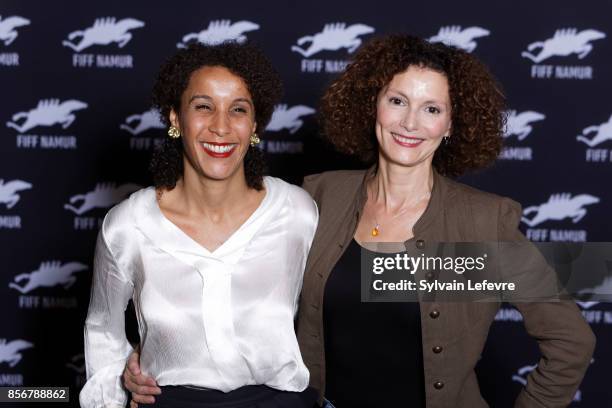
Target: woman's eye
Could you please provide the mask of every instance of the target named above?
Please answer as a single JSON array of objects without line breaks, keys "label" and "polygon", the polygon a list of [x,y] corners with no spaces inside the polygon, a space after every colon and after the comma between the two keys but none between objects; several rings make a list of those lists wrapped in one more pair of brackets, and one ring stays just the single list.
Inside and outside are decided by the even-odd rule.
[{"label": "woman's eye", "polygon": [[239,107],[235,107],[233,110],[238,113],[247,113],[247,110],[245,108],[241,107],[237,106]]},{"label": "woman's eye", "polygon": [[196,110],[209,110],[212,108],[208,105],[203,104],[199,105],[196,105]]},{"label": "woman's eye", "polygon": [[396,105],[400,105],[404,102],[399,98],[395,97],[392,97],[388,99],[392,104]]},{"label": "woman's eye", "polygon": [[441,112],[440,109],[434,106],[430,106],[426,108],[426,110],[427,112],[433,114],[439,114]]}]

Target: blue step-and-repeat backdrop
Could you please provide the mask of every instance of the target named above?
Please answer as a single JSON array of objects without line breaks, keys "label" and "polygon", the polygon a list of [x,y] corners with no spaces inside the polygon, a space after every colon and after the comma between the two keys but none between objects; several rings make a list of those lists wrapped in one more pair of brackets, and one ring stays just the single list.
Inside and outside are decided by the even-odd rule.
[{"label": "blue step-and-repeat backdrop", "polygon": [[[102,2],[2,0],[0,8],[0,386],[71,386],[73,406],[84,379],[83,338],[82,329],[88,304],[95,237],[106,210],[151,181],[146,168],[152,150],[167,134],[150,104],[150,89],[161,62],[189,41],[214,42],[249,39],[261,45],[281,73],[286,86],[285,98],[276,109],[262,142],[272,173],[298,184],[305,174],[332,169],[360,167],[358,162],[332,152],[318,135],[317,105],[324,88],[345,66],[362,43],[379,34],[405,32],[454,45],[477,55],[489,65],[505,89],[509,107],[505,146],[494,168],[464,177],[463,181],[483,189],[514,198],[524,206],[522,229],[531,241],[608,241],[612,240],[612,5],[611,1],[506,2],[441,0],[437,2],[349,1],[268,2],[241,0],[229,2],[174,1],[170,2]],[[506,305],[499,311],[478,369],[482,392],[492,407],[509,407],[539,358],[537,344],[526,335],[519,312]],[[574,399],[572,407],[612,407],[612,307],[608,304],[588,300],[578,303],[599,341],[588,372]]]}]

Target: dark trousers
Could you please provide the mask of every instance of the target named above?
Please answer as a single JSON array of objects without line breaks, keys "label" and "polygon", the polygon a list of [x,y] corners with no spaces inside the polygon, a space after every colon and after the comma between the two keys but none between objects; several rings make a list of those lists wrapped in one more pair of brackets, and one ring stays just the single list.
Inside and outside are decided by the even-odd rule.
[{"label": "dark trousers", "polygon": [[302,392],[293,392],[281,391],[262,385],[251,385],[242,387],[227,393],[216,390],[203,389],[180,386],[161,386],[162,394],[155,397],[156,403],[147,406],[158,408],[314,408],[318,396],[314,389],[308,388]]}]

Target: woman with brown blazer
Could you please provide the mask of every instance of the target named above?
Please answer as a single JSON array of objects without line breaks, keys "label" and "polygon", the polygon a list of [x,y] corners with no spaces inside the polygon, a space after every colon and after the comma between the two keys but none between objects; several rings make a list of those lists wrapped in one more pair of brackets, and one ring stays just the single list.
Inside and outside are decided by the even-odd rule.
[{"label": "woman with brown blazer", "polygon": [[[336,408],[383,407],[485,407],[474,370],[500,303],[452,302],[360,303],[360,250],[374,247],[377,242],[403,242],[406,248],[424,249],[431,242],[527,241],[518,229],[521,213],[520,205],[509,199],[480,191],[446,178],[483,167],[495,160],[501,148],[504,98],[488,70],[470,54],[441,44],[434,44],[409,36],[387,36],[364,45],[344,73],[330,87],[324,97],[321,111],[325,136],[341,152],[360,156],[374,165],[368,171],[336,171],[306,177],[303,187],[314,197],[320,211],[319,224],[307,263],[298,318],[298,338],[303,358],[310,372],[310,384]],[[515,407],[561,407],[569,404],[586,371],[595,343],[595,337],[573,301],[516,303],[529,334],[537,340],[542,356],[515,403]]]},{"label": "woman with brown blazer", "polygon": [[[482,350],[499,303],[443,302],[361,303],[360,299],[360,253],[363,247],[370,250],[379,242],[398,242],[409,248],[425,249],[434,242],[527,241],[517,228],[522,211],[516,202],[457,183],[448,178],[492,164],[501,150],[504,98],[488,70],[469,53],[409,36],[387,36],[364,45],[343,74],[331,86],[324,96],[321,113],[326,137],[339,151],[360,157],[373,165],[368,171],[337,171],[306,177],[303,187],[314,197],[319,209],[319,222],[306,267],[298,317],[298,339],[302,356],[310,372],[310,385],[319,391],[319,403],[340,408],[381,407],[476,408],[488,406],[481,396],[474,369]],[[572,301],[515,303],[523,316],[528,333],[537,340],[542,357],[516,401],[515,407],[561,407],[569,404],[587,368],[595,343],[594,335]],[[125,385],[140,401],[146,401],[144,394],[153,394],[155,384],[140,374],[135,353],[125,374]]]}]

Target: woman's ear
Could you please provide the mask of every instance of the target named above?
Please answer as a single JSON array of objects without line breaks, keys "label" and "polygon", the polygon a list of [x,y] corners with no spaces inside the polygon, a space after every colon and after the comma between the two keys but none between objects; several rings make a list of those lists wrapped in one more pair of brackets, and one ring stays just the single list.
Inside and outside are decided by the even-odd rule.
[{"label": "woman's ear", "polygon": [[178,118],[178,116],[174,109],[175,108],[171,108],[169,115],[169,117],[170,125],[175,127],[180,130]]},{"label": "woman's ear", "polygon": [[447,129],[445,133],[444,132],[444,137],[450,137],[452,129],[452,122],[449,122],[448,128]]}]

